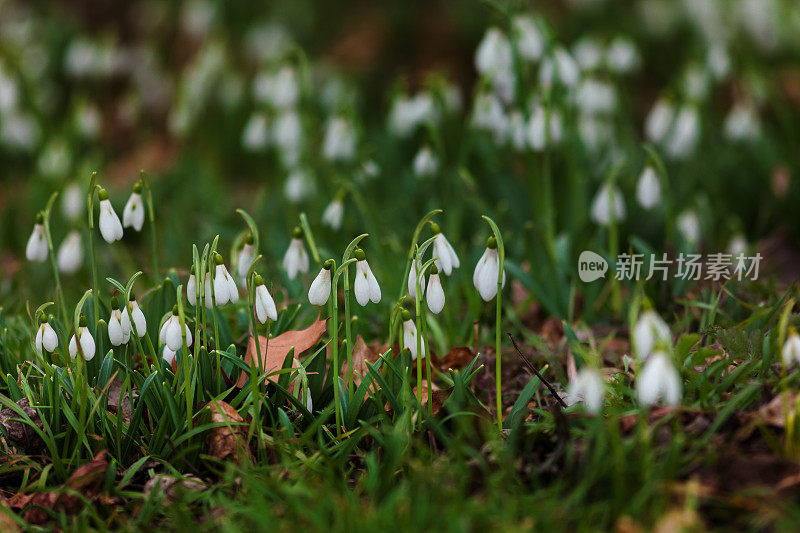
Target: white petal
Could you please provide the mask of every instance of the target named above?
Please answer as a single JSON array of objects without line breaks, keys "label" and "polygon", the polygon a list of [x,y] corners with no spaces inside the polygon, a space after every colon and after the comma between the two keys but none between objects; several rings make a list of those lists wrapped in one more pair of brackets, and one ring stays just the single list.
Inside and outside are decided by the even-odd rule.
[{"label": "white petal", "polygon": [[179,318],[173,315],[173,317],[169,319],[169,324],[166,331],[166,344],[171,350],[176,351],[180,349],[183,345]]},{"label": "white petal", "polygon": [[258,318],[262,324],[266,322],[266,318],[268,317],[273,320],[277,320],[277,310],[273,299],[269,293],[265,285],[261,285],[256,288],[256,299],[257,309],[260,308],[262,313]]},{"label": "white petal", "polygon": [[359,261],[356,265],[356,272],[354,284],[354,291],[357,302],[363,307],[370,301],[370,289],[366,269],[364,265],[367,261]]},{"label": "white petal", "polygon": [[409,349],[413,360],[416,360],[417,356],[417,331],[415,325],[412,320],[408,320],[403,323],[403,349]]},{"label": "white petal", "polygon": [[480,271],[477,288],[482,298],[487,302],[494,298],[497,293],[497,285],[499,270],[499,258],[496,248],[489,251],[485,258],[485,264]]},{"label": "white petal", "polygon": [[245,244],[239,255],[238,260],[238,274],[242,280],[246,279],[247,274],[254,258],[254,250],[253,245]]},{"label": "white petal", "polygon": [[88,361],[94,358],[96,346],[93,338],[89,331],[86,327],[79,328],[80,336],[80,344],[84,359]]},{"label": "white petal", "polygon": [[426,295],[428,306],[432,313],[439,314],[443,309],[445,302],[445,297],[439,274],[432,274],[428,281],[428,287]]},{"label": "white petal", "polygon": [[239,294],[238,289],[234,280],[232,276],[226,271],[226,278],[228,289],[229,295],[229,299],[231,303],[236,303],[239,299]]},{"label": "white petal", "polygon": [[56,348],[58,344],[58,337],[54,329],[49,324],[45,324],[42,339],[42,346],[49,352],[53,352]]},{"label": "white petal", "polygon": [[137,302],[131,302],[133,313],[133,322],[136,329],[136,332],[140,338],[144,337],[147,331],[146,319],[144,315]]},{"label": "white petal", "polygon": [[331,272],[328,270],[323,268],[311,284],[308,295],[311,304],[321,306],[326,304],[331,292]]},{"label": "white petal", "polygon": [[141,194],[133,192],[129,198],[123,210],[123,227],[133,227],[137,232],[141,231],[144,221],[144,207]]},{"label": "white petal", "polygon": [[214,303],[218,306],[223,306],[227,304],[230,298],[229,286],[227,280],[225,265],[217,265],[214,280],[214,296],[215,300]]},{"label": "white petal", "polygon": [[[416,289],[415,274],[421,267],[421,265],[418,265],[416,261],[414,261],[411,268],[409,272],[408,283],[408,290],[410,298],[415,299],[416,297]],[[424,275],[420,275],[419,279],[419,283],[421,294],[424,294],[425,290],[425,285],[426,281]]]},{"label": "white petal", "polygon": [[166,344],[166,337],[168,329],[172,319],[172,314],[162,325],[159,332],[159,342],[162,344]]},{"label": "white petal", "polygon": [[77,346],[76,337],[77,336],[73,335],[70,340],[70,342],[68,348],[71,360],[75,360],[75,359],[77,355]]},{"label": "white petal", "polygon": [[172,363],[176,356],[176,351],[171,350],[168,346],[164,346],[163,350],[162,357],[167,363],[168,365],[172,365]]},{"label": "white petal", "polygon": [[43,226],[39,224],[36,224],[28,241],[26,247],[26,258],[30,261],[36,261],[41,262],[45,260],[47,256],[48,250]]},{"label": "white petal", "polygon": [[108,328],[108,333],[110,342],[115,346],[122,345],[124,336],[123,329],[121,325],[119,320],[113,311],[109,319]]},{"label": "white petal", "polygon": [[382,295],[380,287],[377,280],[367,263],[367,278],[369,282],[370,290],[370,298],[372,302],[377,304],[381,301]]},{"label": "white petal", "polygon": [[112,243],[118,240],[122,237],[122,226],[120,221],[114,210],[112,205],[109,200],[104,200],[100,202],[100,208],[99,225],[102,237],[108,243]]},{"label": "white petal", "polygon": [[38,353],[42,354],[43,348],[43,336],[44,324],[41,324],[37,330],[37,333],[35,339],[35,346]]},{"label": "white petal", "polygon": [[210,272],[206,273],[205,281],[204,285],[205,287],[203,295],[204,300],[204,304],[207,309],[212,309],[213,305],[212,296],[211,280],[211,276]]},{"label": "white petal", "polygon": [[486,263],[486,258],[489,253],[489,249],[487,248],[479,259],[474,270],[473,277],[473,285],[477,290],[479,286],[480,273]]},{"label": "white petal", "polygon": [[196,276],[193,274],[191,274],[187,282],[186,289],[186,294],[188,302],[194,307],[195,305],[196,307],[197,291]]}]

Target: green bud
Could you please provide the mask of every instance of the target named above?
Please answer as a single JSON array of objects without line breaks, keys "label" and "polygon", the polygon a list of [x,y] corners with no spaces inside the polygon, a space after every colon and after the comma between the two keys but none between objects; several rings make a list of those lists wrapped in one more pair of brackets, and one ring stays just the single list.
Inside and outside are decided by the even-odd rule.
[{"label": "green bud", "polygon": [[428,269],[428,274],[431,275],[436,275],[440,272],[435,264],[431,264],[429,268]]},{"label": "green bud", "polygon": [[433,222],[430,222],[430,228],[433,235],[437,235],[437,234],[441,233],[441,231],[440,227],[437,223]]},{"label": "green bud", "polygon": [[216,265],[221,265],[225,262],[224,261],[222,257],[220,253],[215,252],[214,259]]},{"label": "green bud", "polygon": [[135,295],[133,291],[131,291],[129,295],[129,301],[131,301],[131,302],[135,301]]},{"label": "green bud", "polygon": [[141,182],[136,182],[133,187],[133,192],[139,194],[140,194],[142,190],[142,186]]},{"label": "green bud", "polygon": [[177,316],[179,315],[179,312],[177,304],[176,303],[173,307],[172,311],[172,315]]},{"label": "green bud", "polygon": [[332,270],[334,263],[333,259],[327,259],[323,264],[323,268],[327,270]]},{"label": "green bud", "polygon": [[193,264],[190,269],[190,273],[191,275],[195,275],[196,273],[195,267]]},{"label": "green bud", "polygon": [[402,313],[402,318],[404,322],[410,320],[411,318],[411,313],[407,310],[403,310]]},{"label": "green bud", "polygon": [[120,308],[118,298],[115,296],[111,298],[111,306],[112,310],[117,310]]},{"label": "green bud", "polygon": [[366,260],[366,256],[365,252],[361,249],[360,248],[356,248],[354,252],[354,256],[357,260],[358,261],[362,261]]},{"label": "green bud", "polygon": [[45,317],[44,312],[40,312],[38,316],[38,321],[41,325],[42,324],[46,322],[46,318]]},{"label": "green bud", "polygon": [[261,275],[257,274],[256,273],[253,279],[254,284],[256,287],[260,286],[264,284],[264,281]]},{"label": "green bud", "polygon": [[254,236],[250,233],[248,233],[245,239],[245,243],[249,245],[253,245],[254,243]]},{"label": "green bud", "polygon": [[497,247],[497,242],[495,237],[494,236],[490,236],[487,240],[487,248],[492,249],[496,249]]},{"label": "green bud", "polygon": [[35,219],[35,223],[38,225],[42,225],[44,222],[44,215],[42,212],[38,212]]},{"label": "green bud", "polygon": [[304,232],[302,228],[303,227],[297,226],[293,229],[292,236],[293,238],[298,239],[302,239],[304,235]]},{"label": "green bud", "polygon": [[100,201],[103,201],[108,199],[108,194],[106,190],[102,188],[100,188],[98,192],[98,197]]},{"label": "green bud", "polygon": [[87,327],[87,320],[85,315],[81,314],[79,320],[79,327]]}]

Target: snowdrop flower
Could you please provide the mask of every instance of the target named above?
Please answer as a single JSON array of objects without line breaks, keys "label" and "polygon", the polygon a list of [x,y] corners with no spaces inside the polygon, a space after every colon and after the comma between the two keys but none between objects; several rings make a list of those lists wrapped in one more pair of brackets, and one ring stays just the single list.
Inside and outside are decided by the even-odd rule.
[{"label": "snowdrop flower", "polygon": [[267,318],[273,320],[277,320],[277,309],[274,301],[267,289],[262,276],[256,274],[254,277],[255,295],[254,300],[254,308],[257,320],[262,324],[266,323]]},{"label": "snowdrop flower", "polygon": [[572,48],[573,56],[580,67],[585,72],[594,70],[599,67],[603,59],[603,50],[600,44],[597,40],[591,37],[583,37]]},{"label": "snowdrop flower", "polygon": [[594,199],[591,208],[591,218],[599,225],[607,226],[614,222],[619,222],[625,219],[625,207],[623,197],[621,192],[617,187],[608,182],[603,184]]},{"label": "snowdrop flower", "polygon": [[[145,317],[138,303],[135,299],[135,296],[131,291],[129,303],[122,311],[121,320],[120,320],[123,330],[131,331],[136,334],[141,338],[147,333],[147,326]],[[131,315],[133,319],[131,322]]]},{"label": "snowdrop flower", "polygon": [[434,263],[429,270],[429,276],[426,296],[426,300],[428,307],[432,313],[439,314],[443,309],[445,302],[445,296],[441,282],[438,269]]},{"label": "snowdrop flower", "polygon": [[111,300],[111,308],[112,308],[108,324],[108,333],[110,342],[114,346],[119,346],[128,342],[129,342],[131,330],[127,328],[124,328],[122,324],[122,314],[119,307],[118,298],[114,297]]},{"label": "snowdrop flower", "polygon": [[283,109],[291,108],[297,103],[299,94],[299,86],[296,72],[292,67],[284,66],[276,74],[272,82],[272,94],[271,103],[276,107]]},{"label": "snowdrop flower", "polygon": [[359,248],[354,251],[354,256],[357,260],[356,265],[356,275],[354,283],[354,291],[357,302],[363,307],[370,301],[377,304],[381,299],[381,289],[367,261],[364,251]]},{"label": "snowdrop flower", "polygon": [[65,238],[59,248],[57,256],[58,270],[66,274],[72,274],[78,271],[83,262],[83,254],[80,233],[76,231],[71,231]]},{"label": "snowdrop flower", "polygon": [[628,73],[636,69],[639,64],[639,55],[634,43],[630,40],[621,36],[615,38],[611,43],[606,51],[606,64],[610,71],[620,74]]},{"label": "snowdrop flower", "polygon": [[268,146],[269,136],[269,132],[267,118],[262,114],[258,113],[251,116],[245,126],[242,136],[241,142],[244,149],[253,152],[264,149]]},{"label": "snowdrop flower", "polygon": [[86,361],[88,361],[94,358],[96,347],[94,339],[88,329],[87,324],[86,317],[81,315],[79,323],[79,327],[77,333],[72,335],[68,348],[71,359],[75,360],[79,351],[78,345],[80,345],[80,352]]},{"label": "snowdrop flower", "polygon": [[567,394],[570,400],[574,403],[580,401],[584,402],[587,409],[594,413],[599,413],[602,408],[605,390],[605,383],[602,377],[596,369],[585,367],[579,372],[574,380],[568,385]]},{"label": "snowdrop flower", "polygon": [[[159,339],[160,343],[167,346],[171,351],[176,352],[182,348],[183,342],[180,320],[177,303],[173,308],[171,316],[163,323],[159,333]],[[187,347],[192,344],[192,337],[190,329],[184,322],[184,329]]]},{"label": "snowdrop flower", "polygon": [[29,261],[42,262],[46,260],[48,252],[48,247],[44,227],[44,215],[40,213],[37,214],[35,224],[26,246],[26,257]]},{"label": "snowdrop flower", "polygon": [[211,272],[206,272],[203,286],[201,290],[201,295],[203,299],[205,307],[210,310],[214,308],[214,303],[212,297],[213,292],[212,287],[212,279]]},{"label": "snowdrop flower", "polygon": [[74,220],[81,216],[85,199],[79,185],[72,183],[64,188],[62,199],[62,209],[66,218],[70,220]]},{"label": "snowdrop flower", "polygon": [[[497,243],[494,236],[490,236],[487,240],[487,247],[483,254],[476,265],[473,276],[473,284],[480,294],[484,301],[489,302],[497,293],[497,284],[499,272],[499,254],[497,250]],[[501,287],[505,287],[506,275],[503,270]]]},{"label": "snowdrop flower", "polygon": [[162,358],[166,361],[168,365],[172,365],[173,362],[176,356],[176,351],[172,350],[166,345],[164,345],[162,354]]},{"label": "snowdrop flower", "polygon": [[242,248],[239,253],[237,261],[237,268],[240,280],[246,280],[248,272],[252,263],[255,258],[254,238],[252,234],[248,232]]},{"label": "snowdrop flower", "polygon": [[544,51],[545,41],[544,37],[536,22],[532,17],[525,15],[520,15],[513,18],[512,24],[517,40],[516,44],[519,55],[523,58],[533,62],[538,61],[541,57]]},{"label": "snowdrop flower", "polygon": [[294,163],[294,160],[299,156],[302,139],[302,127],[299,115],[294,111],[289,110],[282,113],[276,118],[272,130],[272,137],[276,145],[281,148],[284,159],[287,159],[286,163]]},{"label": "snowdrop flower", "polygon": [[680,402],[682,385],[680,376],[670,360],[666,352],[659,350],[652,354],[647,360],[637,378],[636,388],[640,402],[646,406],[652,405],[660,399],[667,405],[676,405]]},{"label": "snowdrop flower", "polygon": [[471,124],[478,129],[483,130],[487,130],[493,133],[495,142],[501,145],[505,140],[508,129],[508,119],[505,114],[502,103],[493,93],[481,92],[475,99],[471,120]]},{"label": "snowdrop flower", "polygon": [[649,141],[656,143],[660,143],[666,136],[674,119],[676,111],[673,105],[664,98],[660,98],[649,112],[645,122],[645,133]]},{"label": "snowdrop flower", "polygon": [[733,258],[737,258],[746,254],[749,247],[747,240],[741,233],[738,233],[731,237],[728,246],[727,251]]},{"label": "snowdrop flower", "polygon": [[578,126],[581,139],[589,151],[596,153],[613,142],[614,138],[613,131],[613,124],[608,117],[586,114],[580,114]]},{"label": "snowdrop flower", "polygon": [[475,57],[475,65],[478,72],[482,74],[491,76],[500,71],[504,71],[510,69],[513,64],[512,51],[510,42],[503,32],[497,28],[493,27],[487,30],[478,46]]},{"label": "snowdrop flower", "polygon": [[323,145],[323,154],[325,158],[331,161],[338,161],[347,162],[352,160],[355,155],[356,141],[356,133],[352,123],[344,117],[338,116],[332,118],[328,121],[324,136]]},{"label": "snowdrop flower", "polygon": [[562,48],[556,48],[552,55],[545,58],[540,67],[539,72],[540,83],[545,87],[549,87],[557,82],[569,88],[575,87],[580,79],[580,70],[578,64],[566,50]]},{"label": "snowdrop flower", "polygon": [[412,300],[416,298],[417,290],[415,275],[419,277],[420,294],[424,294],[425,290],[425,278],[424,273],[419,272],[421,269],[421,265],[419,261],[412,261],[412,265],[410,269],[407,284],[409,296]]},{"label": "snowdrop flower", "polygon": [[335,230],[341,229],[344,211],[344,204],[343,200],[339,195],[335,199],[330,202],[323,212],[322,217],[322,223]]},{"label": "snowdrop flower", "polygon": [[592,79],[585,79],[580,85],[577,91],[576,98],[576,102],[579,108],[583,113],[594,114],[609,113],[613,112],[616,106],[616,94],[613,86],[607,83]]},{"label": "snowdrop flower", "polygon": [[512,146],[518,151],[522,151],[528,146],[528,141],[527,122],[522,112],[518,110],[513,110],[508,117],[508,133]]},{"label": "snowdrop flower", "polygon": [[313,280],[308,293],[309,302],[313,305],[322,306],[326,304],[330,296],[332,283],[331,282],[331,270],[333,267],[333,261],[329,259],[324,264],[317,277]]},{"label": "snowdrop flower", "polygon": [[684,106],[677,115],[668,141],[665,147],[666,152],[673,157],[677,159],[684,159],[693,153],[696,147],[700,134],[700,118],[695,106]]},{"label": "snowdrop flower", "polygon": [[299,272],[306,273],[309,268],[309,258],[304,246],[303,240],[304,232],[298,225],[293,231],[293,236],[283,259],[283,267],[286,272],[290,280],[295,278]]},{"label": "snowdrop flower", "polygon": [[439,161],[437,157],[429,146],[425,146],[416,153],[413,162],[413,167],[415,175],[419,178],[436,175],[439,167]]},{"label": "snowdrop flower", "polygon": [[447,239],[441,231],[439,225],[435,223],[431,223],[431,231],[436,237],[433,243],[433,255],[435,259],[435,264],[444,274],[449,276],[452,272],[452,270],[460,267],[460,261],[455,251]]},{"label": "snowdrop flower", "polygon": [[48,142],[42,150],[37,163],[39,171],[43,176],[53,179],[60,177],[68,173],[72,164],[72,159],[70,150],[65,141],[59,137]]},{"label": "snowdrop flower", "polygon": [[752,105],[737,103],[733,107],[725,119],[724,124],[724,131],[727,138],[734,141],[751,140],[759,136],[760,130],[760,122],[756,111]]},{"label": "snowdrop flower", "polygon": [[682,77],[681,81],[683,94],[689,101],[701,101],[706,99],[710,91],[710,77],[708,72],[703,68],[696,64],[692,64],[687,68]]},{"label": "snowdrop flower", "polygon": [[408,137],[418,126],[427,122],[435,123],[438,119],[434,102],[430,94],[426,92],[410,97],[402,95],[395,98],[392,104],[388,120],[390,131],[395,135],[402,138]]},{"label": "snowdrop flower", "polygon": [[636,197],[639,204],[645,209],[649,210],[656,206],[661,201],[661,186],[655,169],[652,165],[648,165],[641,174],[637,183],[636,192]]},{"label": "snowdrop flower", "polygon": [[52,353],[56,348],[58,344],[58,338],[54,329],[45,317],[43,313],[41,313],[39,318],[40,324],[37,330],[35,341],[35,346],[38,353],[42,355],[45,350]]},{"label": "snowdrop flower", "polygon": [[[190,275],[187,282],[186,287],[186,294],[188,302],[193,306],[197,306],[197,283],[195,269],[194,264],[190,270]],[[203,288],[201,284],[200,289],[201,294],[201,298],[203,294]]]},{"label": "snowdrop flower", "polygon": [[299,203],[309,196],[313,191],[313,183],[309,174],[306,170],[299,168],[294,168],[291,171],[284,185],[284,194],[287,199],[294,203]]},{"label": "snowdrop flower", "polygon": [[671,345],[672,335],[668,325],[664,321],[654,310],[645,310],[640,316],[633,330],[632,336],[634,355],[640,360],[645,360],[657,347],[667,347]]},{"label": "snowdrop flower", "polygon": [[214,304],[218,306],[223,306],[230,302],[235,304],[239,298],[238,290],[234,280],[224,264],[222,256],[218,253],[215,253],[214,257],[216,265],[213,283]]},{"label": "snowdrop flower", "polygon": [[795,363],[800,363],[800,337],[794,328],[790,328],[790,333],[784,344],[782,351],[782,359],[785,366],[789,366]]},{"label": "snowdrop flower", "polygon": [[100,204],[99,227],[103,238],[109,244],[121,239],[123,235],[123,227],[108,197],[108,193],[102,187],[98,193]]},{"label": "snowdrop flower", "polygon": [[695,243],[699,241],[701,231],[699,218],[693,210],[687,210],[680,214],[677,219],[676,223],[679,230],[685,239],[690,243]]},{"label": "snowdrop flower", "polygon": [[709,70],[716,80],[721,80],[725,78],[730,71],[731,61],[725,44],[721,42],[715,42],[709,46],[708,52],[706,58],[706,62]]},{"label": "snowdrop flower", "polygon": [[418,353],[418,336],[417,329],[414,322],[411,319],[411,314],[405,310],[402,312],[403,324],[403,349],[408,349],[411,354],[412,360],[416,360],[418,356],[423,360],[426,356],[424,341],[420,343],[419,348],[422,351]]},{"label": "snowdrop flower", "polygon": [[136,232],[141,231],[145,218],[145,214],[143,200],[141,194],[142,186],[140,182],[138,182],[134,185],[132,193],[124,208],[123,215],[123,228],[132,227]]},{"label": "snowdrop flower", "polygon": [[532,109],[531,115],[528,125],[528,141],[532,149],[536,151],[540,151],[548,147],[559,143],[562,136],[562,129],[560,116],[553,108],[549,109],[549,131],[548,128],[548,111],[540,104],[535,104]]}]

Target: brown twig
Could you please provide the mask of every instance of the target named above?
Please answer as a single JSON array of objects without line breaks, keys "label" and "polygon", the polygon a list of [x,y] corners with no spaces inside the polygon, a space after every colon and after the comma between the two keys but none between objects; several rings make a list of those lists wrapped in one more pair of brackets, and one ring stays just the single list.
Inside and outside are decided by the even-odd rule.
[{"label": "brown twig", "polygon": [[511,334],[507,332],[507,334],[519,356],[530,371],[539,378],[542,383],[546,386],[553,396],[558,402],[562,408],[567,408],[566,404],[557,393],[557,392],[554,388],[542,375],[522,352]]}]

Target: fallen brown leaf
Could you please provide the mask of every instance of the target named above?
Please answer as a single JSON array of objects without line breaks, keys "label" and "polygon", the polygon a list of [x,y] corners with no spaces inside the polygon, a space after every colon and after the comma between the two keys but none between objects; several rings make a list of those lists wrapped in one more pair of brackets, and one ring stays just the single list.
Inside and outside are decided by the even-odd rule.
[{"label": "fallen brown leaf", "polygon": [[145,498],[149,497],[151,493],[155,492],[163,494],[165,504],[174,501],[176,494],[179,490],[192,491],[204,491],[207,487],[200,479],[195,476],[189,475],[182,478],[173,477],[163,474],[157,474],[145,483],[143,491]]},{"label": "fallen brown leaf", "polygon": [[[293,347],[295,356],[312,347],[317,343],[326,330],[326,320],[318,319],[306,329],[289,331],[269,340],[263,336],[257,336],[260,344],[263,370],[267,372],[273,372],[281,369],[288,353]],[[245,362],[252,365],[257,358],[255,338],[251,336],[245,357]],[[249,377],[248,373],[243,371],[237,383],[237,387],[243,387]],[[266,379],[274,382],[278,382],[278,375],[272,375]],[[298,366],[293,361],[293,367]]]},{"label": "fallen brown leaf", "polygon": [[[16,445],[25,448],[26,451],[31,452],[41,451],[44,447],[44,443],[35,430],[28,422],[13,419],[25,419],[18,412],[7,407],[0,410],[0,423],[5,429],[8,434],[9,440]],[[43,429],[43,424],[36,410],[30,406],[28,398],[23,398],[15,402],[39,429]]]},{"label": "fallen brown leaf", "polygon": [[215,401],[207,405],[211,412],[211,422],[225,425],[214,427],[209,433],[207,441],[209,446],[209,452],[213,457],[222,460],[230,456],[238,462],[242,456],[242,451],[250,457],[250,452],[247,442],[247,430],[244,425],[244,420],[234,408],[224,401]]},{"label": "fallen brown leaf", "polygon": [[784,415],[784,397],[786,402],[787,414],[789,418],[794,418],[796,403],[800,397],[800,393],[793,391],[788,391],[777,396],[768,403],[759,408],[753,415],[754,422],[760,423],[764,423],[781,428],[785,427],[786,418]]},{"label": "fallen brown leaf", "polygon": [[[375,363],[378,359],[381,352],[380,347],[372,345],[368,346],[360,335],[358,335],[354,344],[352,357],[353,365],[353,381],[356,387],[360,385],[364,377],[367,377],[369,371],[367,363]],[[341,377],[346,380],[349,374],[348,364],[346,360],[341,368]]]},{"label": "fallen brown leaf", "polygon": [[[427,382],[423,380],[421,387],[421,404],[423,409],[426,409],[429,401],[432,402],[432,411],[435,416],[441,409],[444,402],[449,396],[452,390],[440,390],[438,386],[434,383],[431,384],[432,393],[429,394]],[[417,397],[417,388],[414,386],[413,391],[414,396]]]},{"label": "fallen brown leaf", "polygon": [[467,347],[453,347],[443,359],[438,359],[432,358],[432,362],[435,362],[438,367],[442,370],[452,369],[456,370],[467,366],[475,357],[474,351]]}]

